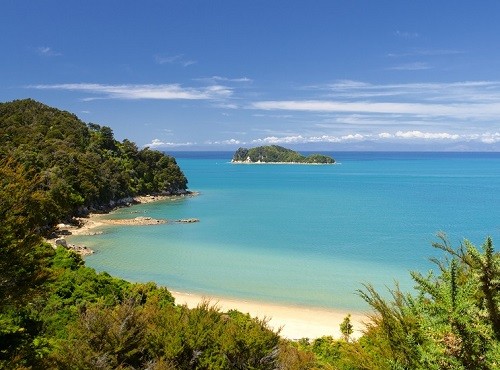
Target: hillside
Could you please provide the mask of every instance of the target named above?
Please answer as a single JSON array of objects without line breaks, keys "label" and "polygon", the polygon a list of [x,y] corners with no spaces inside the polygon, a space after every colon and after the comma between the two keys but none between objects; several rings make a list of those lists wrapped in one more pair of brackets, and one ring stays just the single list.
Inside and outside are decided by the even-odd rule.
[{"label": "hillside", "polygon": [[269,146],[262,146],[249,149],[243,148],[239,148],[235,153],[232,160],[233,163],[290,163],[313,164],[332,164],[336,161],[331,157],[319,154],[313,154],[306,157],[295,151],[276,145],[271,145]]},{"label": "hillside", "polygon": [[119,199],[136,195],[155,193],[178,194],[186,193],[187,180],[174,159],[159,152],[147,148],[139,149],[136,144],[128,140],[121,142],[115,140],[111,128],[91,123],[86,124],[73,114],[50,107],[30,99],[0,103],[0,161],[21,166],[33,176],[41,178],[43,194],[46,199],[47,210],[45,223],[50,224],[76,213],[108,207],[110,203]]}]

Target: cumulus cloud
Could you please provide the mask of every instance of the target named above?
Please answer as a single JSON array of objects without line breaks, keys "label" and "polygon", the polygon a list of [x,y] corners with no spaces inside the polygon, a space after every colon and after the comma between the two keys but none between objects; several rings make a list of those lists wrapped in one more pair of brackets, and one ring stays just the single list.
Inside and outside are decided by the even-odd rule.
[{"label": "cumulus cloud", "polygon": [[486,133],[482,135],[481,134],[480,141],[487,144],[492,144],[500,142],[500,133],[498,132],[494,133]]},{"label": "cumulus cloud", "polygon": [[461,138],[461,136],[456,134],[442,133],[435,133],[423,132],[417,130],[413,131],[409,131],[405,132],[400,131],[396,132],[395,137],[407,139],[429,139],[450,140],[457,140]]},{"label": "cumulus cloud", "polygon": [[168,142],[164,142],[161,140],[156,138],[151,141],[152,142],[143,146],[145,147],[149,147],[154,149],[168,147],[177,147],[192,146],[196,144],[197,143],[188,142],[182,143]]},{"label": "cumulus cloud", "polygon": [[388,139],[393,137],[395,136],[389,133],[383,132],[385,133],[379,133],[377,136],[382,139]]},{"label": "cumulus cloud", "polygon": [[388,141],[392,142],[399,141],[409,141],[416,142],[423,141],[427,142],[429,141],[444,142],[442,141],[455,142],[460,141],[469,142],[473,141],[488,144],[492,144],[500,142],[500,133],[468,134],[459,135],[459,134],[443,132],[426,132],[415,130],[411,131],[398,131],[394,133],[384,132],[376,134],[367,134],[353,133],[339,136],[331,135],[309,136],[297,135],[271,136],[255,139],[251,141],[252,144],[261,145],[279,145],[294,144],[317,143],[341,143],[371,141]]},{"label": "cumulus cloud", "polygon": [[231,145],[237,145],[241,144],[241,141],[236,139],[228,139],[230,140],[226,140],[222,141],[222,144]]},{"label": "cumulus cloud", "polygon": [[344,142],[363,141],[366,137],[361,134],[357,133],[355,134],[351,134],[340,136],[332,136],[328,135],[316,136],[307,136],[307,137],[300,135],[285,136],[279,137],[275,136],[271,136],[259,139],[252,140],[252,144],[263,144],[267,145],[280,144],[292,144],[315,143],[339,143]]},{"label": "cumulus cloud", "polygon": [[[26,86],[30,88],[44,90],[59,90],[78,91],[100,95],[98,98],[130,100],[141,100],[145,99],[160,100],[215,100],[230,97],[233,91],[227,87],[219,85],[214,85],[200,88],[184,87],[178,84],[161,84],[157,85],[151,84],[135,84],[113,85],[86,83],[76,83],[74,84],[36,85]],[[89,100],[95,99],[91,97]]]},{"label": "cumulus cloud", "polygon": [[300,135],[296,135],[298,136],[290,136],[280,137],[272,136],[260,139],[256,139],[252,141],[252,143],[257,144],[271,144],[269,145],[275,144],[296,143],[302,143],[306,142],[307,139]]}]

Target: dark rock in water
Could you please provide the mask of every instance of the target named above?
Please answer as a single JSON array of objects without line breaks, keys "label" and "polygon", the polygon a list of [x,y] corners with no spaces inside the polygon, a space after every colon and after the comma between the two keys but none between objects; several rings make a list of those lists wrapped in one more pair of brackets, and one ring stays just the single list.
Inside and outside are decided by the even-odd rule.
[{"label": "dark rock in water", "polygon": [[200,221],[199,219],[195,218],[190,218],[188,219],[180,219],[175,221],[175,222],[180,223],[195,223]]}]

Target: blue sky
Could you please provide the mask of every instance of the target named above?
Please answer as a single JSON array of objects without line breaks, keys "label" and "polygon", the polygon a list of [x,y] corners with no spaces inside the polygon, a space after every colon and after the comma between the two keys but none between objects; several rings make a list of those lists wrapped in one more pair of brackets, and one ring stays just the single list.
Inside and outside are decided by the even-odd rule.
[{"label": "blue sky", "polygon": [[267,144],[277,144],[304,150],[500,150],[500,1],[494,1],[277,1],[209,1],[47,0],[41,1],[3,0],[0,11],[0,102],[30,97],[52,106],[73,112],[84,121],[110,126],[119,140],[129,138],[139,145],[165,150],[233,150],[240,146],[250,147]]}]

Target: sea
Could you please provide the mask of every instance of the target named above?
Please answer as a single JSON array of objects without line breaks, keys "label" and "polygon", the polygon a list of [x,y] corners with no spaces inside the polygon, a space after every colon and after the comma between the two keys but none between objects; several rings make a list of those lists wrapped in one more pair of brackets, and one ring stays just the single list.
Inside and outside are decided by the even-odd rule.
[{"label": "sea", "polygon": [[105,226],[101,235],[72,237],[71,241],[93,248],[97,252],[85,259],[88,266],[131,281],[144,282],[153,281],[174,291],[260,302],[361,312],[369,308],[359,295],[367,283],[373,285],[383,296],[390,297],[389,290],[398,285],[403,291],[414,292],[410,271],[419,271],[425,275],[436,267],[429,258],[444,258],[444,253],[431,245],[442,240],[437,236],[444,232],[450,244],[457,247],[467,239],[480,248],[489,235],[500,245],[500,153],[400,152],[321,152],[336,158],[336,165],[260,164],[231,164],[232,152],[172,152],[189,181],[189,188],[199,195],[118,209],[106,218],[132,218],[141,216],[173,220],[197,217],[198,223],[170,223],[152,226]]}]

